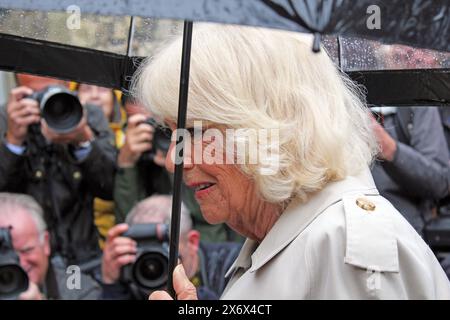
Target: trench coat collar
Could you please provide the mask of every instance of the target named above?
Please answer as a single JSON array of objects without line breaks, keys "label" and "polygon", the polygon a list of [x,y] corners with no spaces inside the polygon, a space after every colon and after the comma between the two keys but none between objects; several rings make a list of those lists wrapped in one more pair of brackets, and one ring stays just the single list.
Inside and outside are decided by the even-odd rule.
[{"label": "trench coat collar", "polygon": [[226,276],[229,276],[233,270],[239,268],[250,269],[250,272],[254,272],[260,268],[274,257],[278,253],[282,250],[299,235],[302,231],[306,229],[312,221],[330,206],[340,201],[345,193],[358,192],[362,192],[366,194],[378,194],[376,187],[369,169],[367,168],[356,176],[348,176],[343,180],[330,183],[323,189],[319,192],[311,196],[307,202],[303,203],[295,198],[289,205],[260,244],[253,240],[249,239],[246,240],[235,263],[229,269]]}]

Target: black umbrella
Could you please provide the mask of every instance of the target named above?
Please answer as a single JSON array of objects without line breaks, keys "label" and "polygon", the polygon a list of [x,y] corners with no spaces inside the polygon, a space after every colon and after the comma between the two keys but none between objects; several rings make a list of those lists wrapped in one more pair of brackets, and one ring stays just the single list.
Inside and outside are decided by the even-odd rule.
[{"label": "black umbrella", "polygon": [[[378,40],[384,43],[396,43],[450,52],[450,3],[446,0],[239,0],[118,0],[114,1],[66,0],[55,1],[51,0],[0,0],[0,69],[38,74],[121,89],[128,88],[130,78],[142,58],[132,52],[133,32],[126,32],[123,40],[129,45],[120,50],[113,49],[100,45],[95,46],[91,43],[69,42],[57,36],[43,35],[37,32],[45,21],[41,21],[42,17],[36,17],[31,21],[25,19],[28,12],[66,12],[68,8],[78,7],[82,15],[114,17],[113,23],[123,25],[131,31],[134,21],[146,17],[195,21],[205,21],[252,25],[312,33],[316,35],[316,47],[322,35],[332,35],[335,47],[339,50],[338,58],[346,59],[348,55],[367,55],[364,44],[359,47],[354,45],[353,37]],[[445,68],[425,70],[388,70],[383,66],[374,70],[359,66],[348,68],[345,64],[341,67],[354,80],[364,85],[368,92],[367,99],[370,104],[412,105],[427,102],[447,105],[450,99],[449,53]],[[8,26],[9,21],[2,18],[11,11],[24,18],[17,18],[24,24],[33,24],[33,29],[26,32]],[[67,33],[72,33],[63,23],[55,27]],[[140,29],[137,24],[133,38],[139,38]],[[106,36],[103,32],[96,39]],[[378,26],[374,18],[378,18]],[[390,83],[389,88],[384,85]]]},{"label": "black umbrella", "polygon": [[[313,50],[318,50],[322,35],[333,35],[337,45],[337,59],[340,66],[345,57],[343,42],[350,42],[349,37],[375,39],[384,43],[395,43],[445,51],[450,51],[450,5],[447,0],[321,0],[189,0],[118,0],[114,1],[68,0],[51,1],[47,0],[0,0],[0,15],[8,10],[47,11],[65,12],[70,6],[76,6],[84,13],[109,16],[130,16],[126,50],[123,54],[91,49],[31,37],[25,38],[15,34],[6,34],[0,26],[0,69],[45,75],[117,88],[128,88],[130,79],[141,58],[131,54],[135,17],[167,18],[184,20],[184,32],[178,120],[177,128],[185,128],[188,88],[190,51],[192,32],[192,21],[203,21],[249,25],[283,29],[314,34]],[[378,104],[421,104],[425,102],[448,104],[450,100],[450,69],[377,71],[350,71],[350,76],[368,88],[368,102]],[[181,198],[182,160],[182,136],[177,136],[177,155],[181,156],[181,161],[177,161],[175,172],[169,267],[169,289],[174,297],[171,276],[177,260]],[[358,46],[355,51],[362,50],[363,46]],[[387,80],[391,84],[386,88]]]}]

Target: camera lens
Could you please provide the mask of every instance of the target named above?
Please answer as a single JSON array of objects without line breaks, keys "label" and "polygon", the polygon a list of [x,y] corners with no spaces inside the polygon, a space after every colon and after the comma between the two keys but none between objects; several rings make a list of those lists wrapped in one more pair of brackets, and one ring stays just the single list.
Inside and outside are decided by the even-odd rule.
[{"label": "camera lens", "polygon": [[167,256],[161,253],[157,252],[149,252],[143,254],[136,262],[134,266],[134,276],[137,283],[141,286],[149,289],[153,289],[161,287],[167,282],[167,278],[168,262]]},{"label": "camera lens", "polygon": [[8,298],[12,298],[20,292],[24,291],[28,287],[27,278],[23,271],[18,266],[14,265],[4,266],[0,267],[0,299]]},{"label": "camera lens", "polygon": [[76,97],[68,93],[61,92],[53,95],[46,101],[43,107],[43,116],[50,128],[59,133],[67,133],[74,129],[80,122],[83,116],[83,108]]}]

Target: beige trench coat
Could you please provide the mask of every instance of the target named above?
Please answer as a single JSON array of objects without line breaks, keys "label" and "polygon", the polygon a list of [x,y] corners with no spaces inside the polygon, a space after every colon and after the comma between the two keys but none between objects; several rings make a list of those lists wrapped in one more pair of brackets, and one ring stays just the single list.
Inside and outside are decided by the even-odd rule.
[{"label": "beige trench coat", "polygon": [[342,181],[330,183],[322,191],[311,197],[309,201],[302,204],[297,201],[292,202],[259,245],[250,239],[246,241],[237,259],[228,272],[232,277],[221,299],[450,299],[450,284],[433,253],[422,239],[403,217],[388,201],[379,195],[369,170],[356,177],[349,177]]}]

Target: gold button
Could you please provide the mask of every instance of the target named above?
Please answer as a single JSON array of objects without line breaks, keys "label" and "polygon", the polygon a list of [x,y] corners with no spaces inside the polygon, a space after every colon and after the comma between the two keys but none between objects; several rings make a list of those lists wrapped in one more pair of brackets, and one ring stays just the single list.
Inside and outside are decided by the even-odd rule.
[{"label": "gold button", "polygon": [[35,177],[40,179],[41,177],[42,179],[43,174],[41,170],[37,170],[35,173]]},{"label": "gold button", "polygon": [[364,210],[369,211],[374,211],[376,207],[374,203],[365,198],[360,198],[356,199],[356,204],[361,208]]},{"label": "gold button", "polygon": [[81,173],[79,171],[75,171],[73,174],[73,178],[77,180],[81,178]]}]

